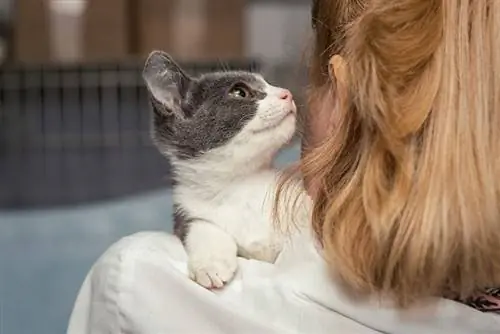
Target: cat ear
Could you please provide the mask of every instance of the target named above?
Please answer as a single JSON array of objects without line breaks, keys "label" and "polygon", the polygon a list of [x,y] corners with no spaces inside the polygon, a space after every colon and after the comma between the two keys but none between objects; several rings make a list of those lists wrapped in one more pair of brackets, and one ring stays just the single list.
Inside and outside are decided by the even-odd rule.
[{"label": "cat ear", "polygon": [[155,102],[159,103],[167,113],[172,113],[176,115],[183,115],[181,108],[181,102],[185,95],[192,79],[185,73],[182,69],[167,53],[160,51],[153,51],[147,58],[142,74],[143,78],[150,93]]}]

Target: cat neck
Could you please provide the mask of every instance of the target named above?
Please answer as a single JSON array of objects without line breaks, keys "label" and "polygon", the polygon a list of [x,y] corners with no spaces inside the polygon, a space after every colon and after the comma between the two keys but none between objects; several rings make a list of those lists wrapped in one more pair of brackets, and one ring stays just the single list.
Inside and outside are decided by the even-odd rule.
[{"label": "cat neck", "polygon": [[247,179],[254,178],[260,174],[267,174],[274,171],[273,162],[273,155],[256,159],[241,160],[237,161],[234,159],[220,159],[216,157],[194,159],[187,161],[178,160],[172,162],[174,172],[175,184],[175,188],[184,192],[189,189],[199,194],[203,193],[209,196],[216,196],[230,186],[241,182],[242,183]]}]

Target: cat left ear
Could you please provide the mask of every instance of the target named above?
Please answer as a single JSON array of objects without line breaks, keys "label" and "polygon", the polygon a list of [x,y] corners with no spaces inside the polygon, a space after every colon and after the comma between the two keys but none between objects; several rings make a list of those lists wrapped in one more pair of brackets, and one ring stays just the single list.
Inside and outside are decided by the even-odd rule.
[{"label": "cat left ear", "polygon": [[153,51],[148,57],[144,68],[142,74],[148,89],[154,99],[162,105],[166,112],[178,115],[182,115],[181,102],[187,92],[191,79],[182,69],[167,53],[160,51]]}]

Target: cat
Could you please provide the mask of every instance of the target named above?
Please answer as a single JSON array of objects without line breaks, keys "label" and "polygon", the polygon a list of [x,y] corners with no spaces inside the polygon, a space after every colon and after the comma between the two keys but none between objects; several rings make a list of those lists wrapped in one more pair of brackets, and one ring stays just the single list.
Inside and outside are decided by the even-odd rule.
[{"label": "cat", "polygon": [[272,219],[273,197],[279,173],[272,165],[275,156],[279,150],[291,141],[295,133],[297,108],[289,90],[269,85],[260,74],[241,71],[214,72],[191,78],[167,53],[155,51],[149,55],[143,70],[143,78],[148,89],[152,111],[151,136],[158,150],[170,160],[173,172],[174,232],[182,241],[188,255],[188,269],[190,278],[206,288],[221,288],[234,277],[237,267],[237,256],[269,262],[274,262],[283,246],[284,234],[274,228]]}]

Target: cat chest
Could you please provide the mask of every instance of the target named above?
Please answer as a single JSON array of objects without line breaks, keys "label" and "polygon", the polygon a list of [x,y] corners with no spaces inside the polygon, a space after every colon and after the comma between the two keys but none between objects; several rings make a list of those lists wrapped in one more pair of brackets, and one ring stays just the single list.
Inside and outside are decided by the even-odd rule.
[{"label": "cat chest", "polygon": [[174,194],[174,201],[183,208],[188,215],[214,224],[233,234],[255,233],[261,230],[267,230],[272,223],[272,204],[271,197],[266,190],[252,187],[236,189],[218,194],[212,198],[201,198],[189,192],[178,192]]}]

